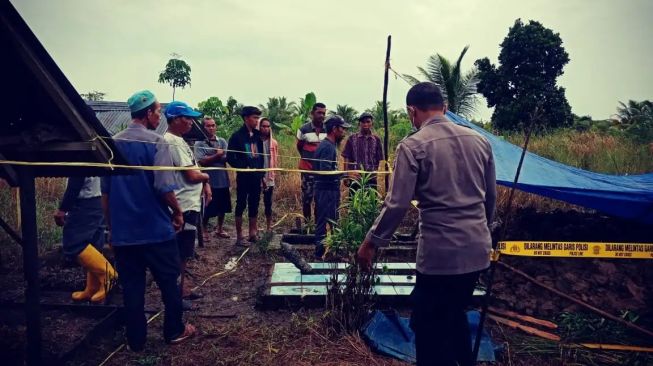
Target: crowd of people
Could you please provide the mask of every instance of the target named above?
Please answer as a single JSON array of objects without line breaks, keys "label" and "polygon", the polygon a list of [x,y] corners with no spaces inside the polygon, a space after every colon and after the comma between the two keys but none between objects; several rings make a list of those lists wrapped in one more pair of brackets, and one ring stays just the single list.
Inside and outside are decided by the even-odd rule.
[{"label": "crowd of people", "polygon": [[[183,102],[175,101],[167,105],[164,111],[153,93],[146,90],[134,94],[128,101],[132,120],[125,129],[114,136],[119,151],[130,164],[141,166],[173,166],[179,170],[136,170],[130,174],[105,177],[70,177],[60,208],[54,214],[55,222],[63,227],[64,252],[69,258],[76,259],[88,274],[85,289],[72,294],[73,300],[100,303],[117,280],[121,282],[127,314],[127,339],[131,350],[139,350],[144,347],[146,330],[143,305],[145,269],[149,268],[158,284],[166,310],[164,337],[168,343],[179,343],[196,332],[192,325],[182,323],[182,312],[193,307],[189,301],[203,296],[192,288],[185,276],[187,261],[194,257],[195,243],[201,231],[208,240],[210,219],[216,218],[214,236],[227,239],[232,236],[224,225],[226,215],[232,213],[231,184],[227,167],[236,168],[234,223],[235,229],[235,245],[245,247],[259,240],[258,217],[261,194],[263,198],[266,232],[272,231],[273,207],[276,171],[267,169],[279,167],[278,144],[272,133],[272,122],[255,106],[244,106],[240,112],[244,124],[226,140],[217,136],[217,123],[212,117],[201,118],[201,127],[206,138],[196,141],[192,147],[184,138],[202,115]],[[350,125],[341,116],[328,116],[325,104],[316,103],[311,110],[311,120],[297,130],[297,148],[300,156],[298,168],[303,170],[301,184],[303,211],[306,221],[311,220],[313,210],[316,221],[316,258],[322,258],[327,223],[337,218],[342,175],[314,175],[311,171],[338,171],[337,148]],[[379,137],[371,133],[372,116],[364,112],[360,119],[361,130],[348,140],[342,154],[345,169],[376,171],[383,156]],[[102,254],[105,225],[116,259],[116,270]],[[161,120],[162,111],[169,127],[163,136],[154,132]],[[243,233],[243,215],[247,209],[248,223],[247,237]]]},{"label": "crowd of people", "polygon": [[[161,105],[150,91],[140,91],[128,99],[132,122],[114,137],[119,152],[131,165],[175,167],[180,169],[142,169],[123,175],[113,175],[102,178],[70,178],[64,198],[54,217],[63,228],[64,254],[78,260],[87,272],[86,289],[72,294],[72,300],[102,302],[117,278],[122,286],[126,318],[127,344],[132,351],[143,350],[146,339],[146,319],[144,314],[145,270],[149,269],[158,285],[165,308],[164,340],[171,345],[182,342],[196,333],[194,325],[183,323],[183,312],[190,300],[203,296],[193,290],[184,278],[186,263],[192,257],[199,227],[208,235],[209,219],[217,217],[214,235],[221,238],[232,237],[224,225],[225,216],[232,211],[229,173],[223,169],[202,169],[206,167],[236,168],[235,245],[246,246],[259,240],[257,222],[260,199],[263,194],[266,230],[271,231],[275,184],[275,168],[279,166],[278,145],[272,134],[272,122],[255,106],[245,106],[240,113],[244,124],[226,141],[216,135],[216,121],[206,116],[201,120],[206,139],[197,141],[192,148],[183,138],[202,115],[183,102],[173,101],[164,110],[169,129],[163,136],[154,132],[161,120]],[[494,165],[491,148],[487,140],[472,130],[453,123],[445,117],[446,105],[439,87],[429,82],[413,85],[406,98],[408,114],[415,131],[398,144],[392,178],[381,212],[358,251],[358,260],[363,267],[369,267],[378,247],[387,245],[414,197],[419,201],[419,235],[416,265],[417,272],[411,326],[416,333],[417,365],[472,365],[466,309],[480,273],[488,267],[491,239],[488,224],[492,221],[496,196]],[[338,171],[338,149],[351,125],[338,115],[328,115],[326,105],[317,102],[311,109],[311,119],[296,131],[296,146],[300,156],[302,209],[305,220],[315,217],[315,258],[323,257],[327,224],[337,220],[343,174]],[[376,187],[376,173],[383,159],[381,139],[372,132],[373,116],[364,112],[358,119],[359,130],[348,138],[341,153],[343,170],[363,170],[371,173],[366,185]],[[107,227],[115,258],[115,270],[101,253],[104,241],[103,224]],[[248,235],[243,234],[243,215],[247,209]]]}]

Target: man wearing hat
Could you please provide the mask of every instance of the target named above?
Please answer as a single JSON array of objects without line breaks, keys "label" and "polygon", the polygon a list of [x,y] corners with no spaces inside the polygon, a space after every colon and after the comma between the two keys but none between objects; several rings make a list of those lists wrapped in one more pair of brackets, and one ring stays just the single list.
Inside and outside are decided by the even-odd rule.
[{"label": "man wearing hat", "polygon": [[[330,220],[337,221],[337,211],[340,199],[340,174],[315,174],[315,181],[316,222],[315,235],[316,244],[315,253],[315,258],[322,258],[324,254],[324,246],[322,241],[326,235],[326,225]],[[325,128],[327,135],[325,139],[321,141],[314,155],[313,170],[317,172],[324,171],[334,171],[338,169],[337,158],[337,148],[344,137],[345,133],[345,129],[351,127],[343,118],[337,115],[333,115],[325,121]]]},{"label": "man wearing hat", "polygon": [[[373,116],[369,113],[365,112],[358,117],[360,131],[351,135],[347,140],[341,156],[344,158],[346,170],[362,170],[370,172],[377,171],[379,164],[383,159],[383,152],[381,138],[372,132]],[[376,189],[377,185],[377,174],[372,174],[370,178],[365,185]],[[350,177],[355,178],[359,175],[354,174]],[[356,188],[357,184],[351,187]]]},{"label": "man wearing hat", "polygon": [[[204,195],[207,202],[211,201],[211,190],[208,183],[209,175],[197,169],[179,170],[174,172],[178,188],[174,191],[183,213],[184,223],[182,228],[177,234],[177,240],[181,261],[180,272],[181,278],[180,285],[183,299],[190,299],[196,298],[200,295],[193,292],[186,286],[185,273],[187,261],[194,256],[194,248],[199,222],[199,213],[201,209],[201,196]],[[174,101],[166,107],[165,114],[168,125],[168,129],[164,136],[164,140],[168,143],[172,159],[172,165],[176,167],[198,167],[193,152],[182,136],[190,131],[194,122],[193,119],[198,117],[202,114],[194,110],[185,103],[180,101]],[[186,303],[185,308],[189,307],[190,303]]]},{"label": "man wearing hat", "polygon": [[[173,191],[178,188],[173,171],[159,170],[142,170],[134,169],[129,174],[104,177],[102,181],[102,203],[116,259],[116,265],[123,290],[127,342],[130,350],[139,351],[145,347],[147,327],[144,311],[145,271],[148,267],[157,282],[165,308],[165,314],[163,330],[164,340],[170,344],[178,343],[192,336],[197,331],[192,325],[183,323],[181,294],[177,281],[180,266],[179,251],[174,235],[183,225],[182,210]],[[122,131],[114,136],[116,145],[130,165],[151,166],[171,166],[172,162],[169,147],[164,138],[153,131],[160,123],[161,106],[151,91],[140,91],[128,99],[132,122]]]},{"label": "man wearing hat", "polygon": [[438,85],[429,82],[415,84],[409,91],[406,100],[409,118],[417,131],[400,142],[397,148],[391,184],[382,209],[358,251],[358,261],[365,267],[370,267],[377,247],[387,245],[415,196],[419,201],[419,235],[416,263],[416,283],[412,295],[414,305],[410,324],[415,333],[417,365],[473,365],[469,328],[465,310],[470,303],[480,272],[488,268],[490,263],[491,236],[488,226],[494,215],[496,192],[495,171],[491,146],[485,138],[473,130],[456,124],[447,119],[444,99]]}]

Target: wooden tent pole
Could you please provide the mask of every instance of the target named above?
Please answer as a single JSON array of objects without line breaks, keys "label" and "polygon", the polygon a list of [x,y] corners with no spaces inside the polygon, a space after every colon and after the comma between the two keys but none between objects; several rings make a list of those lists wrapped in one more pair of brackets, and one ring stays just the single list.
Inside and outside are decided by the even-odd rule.
[{"label": "wooden tent pole", "polygon": [[14,199],[16,207],[16,226],[16,230],[20,231],[21,229],[21,211],[20,188],[18,187],[14,187],[16,188],[12,188],[12,194],[14,197]]},{"label": "wooden tent pole", "polygon": [[[388,116],[387,99],[387,94],[389,78],[390,59],[391,43],[391,35],[389,35],[387,39],[387,46],[386,55],[384,76],[383,99],[383,108],[384,130],[384,148],[385,170],[388,171],[389,169],[388,157],[389,141]],[[385,193],[387,194],[389,186],[389,175],[385,173]]]},{"label": "wooden tent pole", "polygon": [[39,268],[36,211],[35,186],[34,172],[32,167],[27,166],[19,168],[21,219],[22,223],[21,227],[23,244],[23,269],[27,287],[25,292],[26,330],[27,342],[26,357],[27,365],[42,365],[41,343],[40,298]]}]

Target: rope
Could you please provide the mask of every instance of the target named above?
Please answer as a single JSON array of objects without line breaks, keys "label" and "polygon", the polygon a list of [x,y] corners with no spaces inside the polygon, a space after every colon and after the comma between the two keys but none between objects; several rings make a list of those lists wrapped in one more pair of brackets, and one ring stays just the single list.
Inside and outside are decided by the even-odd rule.
[{"label": "rope", "polygon": [[[162,141],[157,142],[153,141],[146,141],[142,140],[116,137],[97,136],[89,141],[90,142],[97,140],[101,140],[107,139],[123,141],[136,142],[154,144],[161,144],[173,146],[184,146],[184,145]],[[312,161],[335,162],[339,162],[336,160],[319,159],[311,158],[303,158],[299,156],[277,155],[278,157],[294,159],[308,160]],[[239,150],[229,149],[220,149],[227,152],[244,153],[248,154],[249,152]],[[193,147],[191,148],[206,150],[216,150],[220,148],[214,147]],[[270,156],[270,154],[259,152],[258,151],[258,155],[266,156]]]},{"label": "rope", "polygon": [[212,170],[219,170],[239,172],[248,172],[248,173],[273,171],[278,172],[287,172],[306,173],[314,175],[337,175],[350,173],[367,174],[391,174],[390,171],[341,170],[327,171],[318,171],[290,168],[244,168],[222,167],[212,167],[190,166],[185,167],[163,166],[152,166],[130,165],[106,163],[86,162],[34,162],[11,160],[0,160],[0,164],[7,165],[32,166],[78,167],[92,167],[96,168],[123,169],[154,171],[174,171],[197,170],[207,171]]}]

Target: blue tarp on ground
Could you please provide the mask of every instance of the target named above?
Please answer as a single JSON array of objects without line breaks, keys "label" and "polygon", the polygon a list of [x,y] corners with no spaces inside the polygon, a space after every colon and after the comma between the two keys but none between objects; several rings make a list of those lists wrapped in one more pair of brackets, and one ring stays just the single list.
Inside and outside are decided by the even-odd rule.
[{"label": "blue tarp on ground", "polygon": [[[526,155],[516,188],[523,191],[559,200],[600,211],[607,214],[637,221],[647,224],[653,224],[653,174],[631,175],[622,176],[596,173],[580,169],[559,163],[528,152]],[[492,145],[495,161],[498,184],[512,187],[522,148],[512,144],[469,122],[463,118],[448,111],[447,117],[455,123],[470,127],[487,138]]]},{"label": "blue tarp on ground", "polygon": [[[415,345],[414,334],[410,327],[408,318],[399,317],[396,311],[386,311],[388,312],[375,311],[370,319],[363,328],[363,336],[367,343],[374,351],[402,360],[406,362],[415,363]],[[487,333],[483,331],[479,353],[477,360],[483,362],[495,362],[495,347]],[[475,338],[480,316],[479,312],[475,311],[469,311],[467,315],[470,327],[472,347]]]}]

